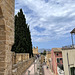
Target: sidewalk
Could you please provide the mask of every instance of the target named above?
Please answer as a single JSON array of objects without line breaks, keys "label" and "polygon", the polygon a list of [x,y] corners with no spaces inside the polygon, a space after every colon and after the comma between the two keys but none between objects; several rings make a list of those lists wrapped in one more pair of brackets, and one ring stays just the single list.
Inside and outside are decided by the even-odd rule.
[{"label": "sidewalk", "polygon": [[45,67],[47,66],[45,65],[43,66],[44,74],[45,75],[53,75],[51,71]]}]

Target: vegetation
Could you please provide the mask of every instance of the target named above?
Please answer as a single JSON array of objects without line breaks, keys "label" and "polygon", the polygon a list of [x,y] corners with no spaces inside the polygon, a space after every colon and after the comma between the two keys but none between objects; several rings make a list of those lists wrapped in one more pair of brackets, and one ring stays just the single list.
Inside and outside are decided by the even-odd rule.
[{"label": "vegetation", "polygon": [[24,14],[23,13],[22,9],[20,9],[20,13],[19,11],[17,15],[15,15],[15,42],[13,46],[12,47],[12,51],[16,52],[17,53],[29,53],[30,57],[33,56],[32,49],[32,45],[31,36],[29,28],[29,26],[26,22],[26,19]]},{"label": "vegetation", "polygon": [[46,55],[46,50],[44,50],[42,54],[41,52],[41,55]]}]

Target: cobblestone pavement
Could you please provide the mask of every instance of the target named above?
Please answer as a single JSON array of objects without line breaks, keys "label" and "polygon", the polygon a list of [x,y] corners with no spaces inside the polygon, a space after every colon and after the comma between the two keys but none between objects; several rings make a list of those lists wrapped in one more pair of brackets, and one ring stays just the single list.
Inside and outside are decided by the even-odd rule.
[{"label": "cobblestone pavement", "polygon": [[44,75],[53,75],[51,71],[45,67],[47,66],[45,65],[44,64],[43,69]]}]

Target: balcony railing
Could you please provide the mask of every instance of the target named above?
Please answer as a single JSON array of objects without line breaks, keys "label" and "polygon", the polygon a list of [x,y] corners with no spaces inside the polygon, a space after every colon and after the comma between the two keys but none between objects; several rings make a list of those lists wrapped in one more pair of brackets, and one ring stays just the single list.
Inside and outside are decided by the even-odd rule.
[{"label": "balcony railing", "polygon": [[62,50],[69,49],[74,49],[75,47],[75,45],[67,45],[69,46],[64,46],[63,45]]}]

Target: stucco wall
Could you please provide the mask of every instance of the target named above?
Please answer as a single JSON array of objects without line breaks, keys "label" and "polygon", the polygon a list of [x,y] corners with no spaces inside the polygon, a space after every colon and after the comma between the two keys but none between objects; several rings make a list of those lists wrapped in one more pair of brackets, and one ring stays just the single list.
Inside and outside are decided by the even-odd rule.
[{"label": "stucco wall", "polygon": [[53,50],[51,50],[51,54],[52,64],[52,69],[51,69],[55,74],[55,56]]},{"label": "stucco wall", "polygon": [[46,52],[46,56],[47,62],[46,61],[47,66],[51,67],[50,66],[50,61],[49,63],[51,56],[51,51],[49,52],[50,51]]},{"label": "stucco wall", "polygon": [[[62,58],[62,52],[57,51],[59,52],[54,52],[55,51],[51,50],[51,54],[52,62],[52,69],[51,67],[52,71],[56,74],[54,75],[58,75],[57,70],[57,58]],[[58,53],[58,57],[57,54]],[[61,64],[62,64],[62,63],[61,62]]]},{"label": "stucco wall", "polygon": [[[65,72],[65,75],[69,75],[69,73],[70,71],[69,70],[71,67],[75,67],[75,49],[62,50],[62,56],[63,56],[64,73]],[[68,63],[70,63],[68,64]],[[68,66],[68,65],[70,65]],[[69,67],[69,66],[71,66]]]}]

